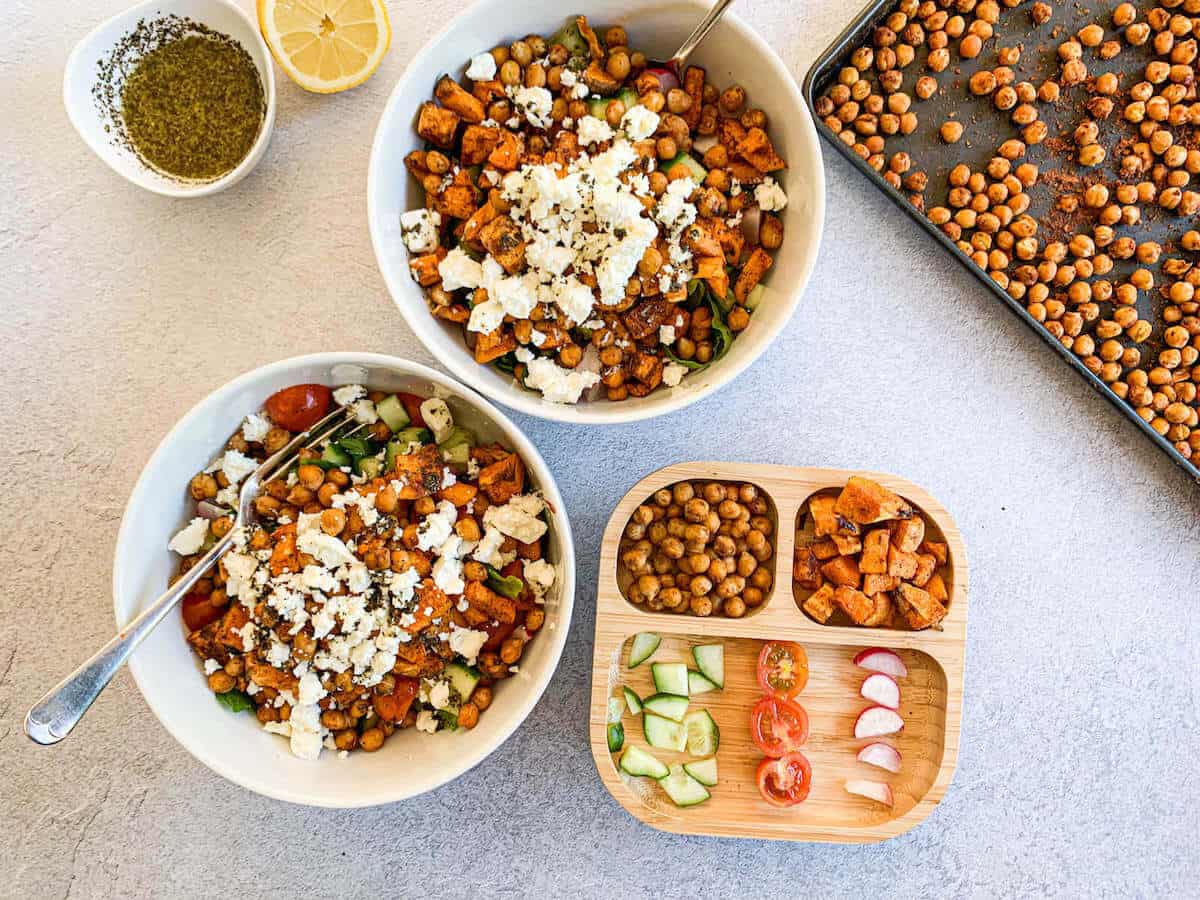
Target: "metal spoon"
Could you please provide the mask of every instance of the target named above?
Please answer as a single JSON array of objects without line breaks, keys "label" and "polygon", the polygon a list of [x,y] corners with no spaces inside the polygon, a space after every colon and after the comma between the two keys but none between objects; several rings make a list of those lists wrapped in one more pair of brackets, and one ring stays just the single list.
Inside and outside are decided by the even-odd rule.
[{"label": "metal spoon", "polygon": [[654,61],[653,65],[669,69],[682,80],[682,75],[687,59],[717,23],[728,7],[732,4],[733,0],[719,0],[670,59],[661,63]]}]

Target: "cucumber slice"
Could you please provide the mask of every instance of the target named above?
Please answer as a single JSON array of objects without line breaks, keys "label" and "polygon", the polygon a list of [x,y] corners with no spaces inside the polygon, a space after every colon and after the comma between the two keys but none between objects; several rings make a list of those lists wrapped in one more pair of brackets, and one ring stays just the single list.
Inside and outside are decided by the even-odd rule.
[{"label": "cucumber slice", "polygon": [[432,441],[432,432],[426,428],[413,426],[402,429],[393,436],[393,441],[400,445],[401,453],[409,444],[424,444]]},{"label": "cucumber slice", "polygon": [[707,710],[697,710],[687,714],[684,718],[683,724],[686,731],[686,743],[688,753],[694,756],[712,756],[718,751],[720,735],[718,726]]},{"label": "cucumber slice", "polygon": [[622,697],[611,697],[608,702],[606,716],[606,724],[619,723],[624,713],[624,701]]},{"label": "cucumber slice", "polygon": [[702,784],[711,787],[718,783],[717,766],[717,759],[714,757],[706,759],[688,762],[683,764],[683,769],[690,775]]},{"label": "cucumber slice", "polygon": [[644,710],[669,719],[676,722],[682,722],[688,708],[688,697],[665,693],[657,693],[642,701],[642,706]]},{"label": "cucumber slice", "polygon": [[694,670],[688,670],[688,679],[689,695],[697,695],[716,690],[718,689],[717,685],[701,673]]},{"label": "cucumber slice", "polygon": [[657,691],[661,693],[674,694],[684,697],[688,696],[688,675],[686,666],[682,663],[653,663],[651,667],[652,675]]},{"label": "cucumber slice", "polygon": [[353,462],[351,455],[334,444],[329,444],[324,449],[321,456],[321,460],[335,467],[351,466]]},{"label": "cucumber slice", "polygon": [[751,289],[744,304],[747,309],[752,311],[756,309],[762,301],[763,295],[765,291],[765,286],[760,282]]},{"label": "cucumber slice", "polygon": [[383,462],[373,456],[359,458],[355,461],[354,466],[356,473],[369,479],[373,479],[379,476],[383,469]]},{"label": "cucumber slice", "polygon": [[444,672],[451,687],[458,695],[462,703],[468,701],[481,677],[481,673],[478,669],[454,662],[446,665]]},{"label": "cucumber slice", "polygon": [[598,97],[588,101],[588,114],[595,118],[605,121],[606,117],[606,111],[610,98]]},{"label": "cucumber slice", "polygon": [[683,166],[698,184],[706,178],[707,171],[696,159],[686,152],[681,152],[673,158],[662,165],[662,169],[669,177],[672,170],[679,166]]},{"label": "cucumber slice", "polygon": [[646,776],[657,779],[665,777],[669,774],[669,768],[650,753],[634,745],[630,745],[625,750],[619,762],[619,768],[625,773],[635,776]]},{"label": "cucumber slice", "polygon": [[624,743],[624,730],[623,725],[619,722],[607,724],[607,743],[610,753],[615,753],[620,751]]},{"label": "cucumber slice", "polygon": [[615,99],[622,101],[627,111],[640,103],[640,98],[636,91],[627,87],[620,90],[616,95]]},{"label": "cucumber slice", "polygon": [[667,749],[682,752],[686,749],[687,741],[687,735],[686,730],[682,724],[654,714],[649,712],[643,712],[643,728],[647,742],[653,747],[661,749]]},{"label": "cucumber slice", "polygon": [[376,404],[376,412],[392,432],[397,432],[411,424],[411,420],[398,396],[390,395]]},{"label": "cucumber slice", "polygon": [[697,645],[692,648],[693,657],[700,672],[721,690],[724,686],[724,663],[723,644],[710,644],[708,645]]},{"label": "cucumber slice", "polygon": [[629,655],[628,668],[633,669],[651,657],[661,643],[661,637],[655,633],[643,632],[635,635],[632,642]]},{"label": "cucumber slice", "polygon": [[659,779],[659,783],[676,806],[683,807],[693,806],[708,800],[711,795],[705,786],[692,776],[680,764],[674,764],[669,768],[667,777]]},{"label": "cucumber slice", "polygon": [[471,448],[469,444],[464,443],[460,443],[446,448],[442,446],[441,451],[443,459],[448,465],[460,467],[466,467],[469,461]]},{"label": "cucumber slice", "polygon": [[635,692],[628,687],[623,687],[623,696],[627,707],[630,713],[634,715],[639,715],[642,711],[642,702]]},{"label": "cucumber slice", "polygon": [[472,446],[477,442],[474,433],[467,429],[460,426],[453,426],[444,440],[438,444],[444,450],[462,444]]}]

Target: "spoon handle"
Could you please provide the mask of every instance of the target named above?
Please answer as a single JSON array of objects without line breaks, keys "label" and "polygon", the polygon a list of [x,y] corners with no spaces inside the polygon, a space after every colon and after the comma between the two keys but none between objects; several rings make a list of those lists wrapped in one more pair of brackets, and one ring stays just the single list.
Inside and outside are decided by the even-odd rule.
[{"label": "spoon handle", "polygon": [[35,742],[44,745],[56,744],[68,735],[136,648],[207,570],[211,564],[229,546],[230,540],[221,540],[202,559],[95,654],[39,700],[28,712],[24,724],[26,735]]},{"label": "spoon handle", "polygon": [[734,0],[718,0],[713,7],[692,33],[679,48],[669,62],[676,72],[681,75],[685,64],[688,58],[695,49],[705,38]]}]

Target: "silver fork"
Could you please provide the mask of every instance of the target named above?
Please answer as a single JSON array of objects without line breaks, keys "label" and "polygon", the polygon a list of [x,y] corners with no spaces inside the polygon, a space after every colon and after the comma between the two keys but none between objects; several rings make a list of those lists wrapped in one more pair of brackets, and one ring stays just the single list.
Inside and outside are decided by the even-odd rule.
[{"label": "silver fork", "polygon": [[[102,648],[44,696],[29,710],[23,725],[29,739],[43,745],[56,744],[68,735],[135,649],[176,605],[187,592],[232,545],[237,528],[255,521],[254,502],[262,485],[284,474],[302,447],[312,449],[331,436],[352,419],[352,411],[343,407],[329,414],[268,458],[247,478],[240,489],[237,515],[233,527],[173,585],[119,632]],[[342,436],[357,432],[361,425]]]},{"label": "silver fork", "polygon": [[654,64],[672,70],[678,78],[682,79],[684,68],[688,59],[697,46],[701,43],[723,15],[727,8],[732,4],[733,0],[718,0],[703,19],[670,59],[664,62]]}]

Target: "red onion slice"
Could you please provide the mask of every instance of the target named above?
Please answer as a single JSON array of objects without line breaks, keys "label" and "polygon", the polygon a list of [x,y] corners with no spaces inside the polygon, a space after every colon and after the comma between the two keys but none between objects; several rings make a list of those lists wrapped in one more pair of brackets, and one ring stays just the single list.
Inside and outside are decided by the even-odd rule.
[{"label": "red onion slice", "polygon": [[660,87],[660,91],[665,94],[670,90],[677,88],[681,85],[675,73],[665,68],[651,68],[645,70],[647,74],[653,75],[658,80]]}]

